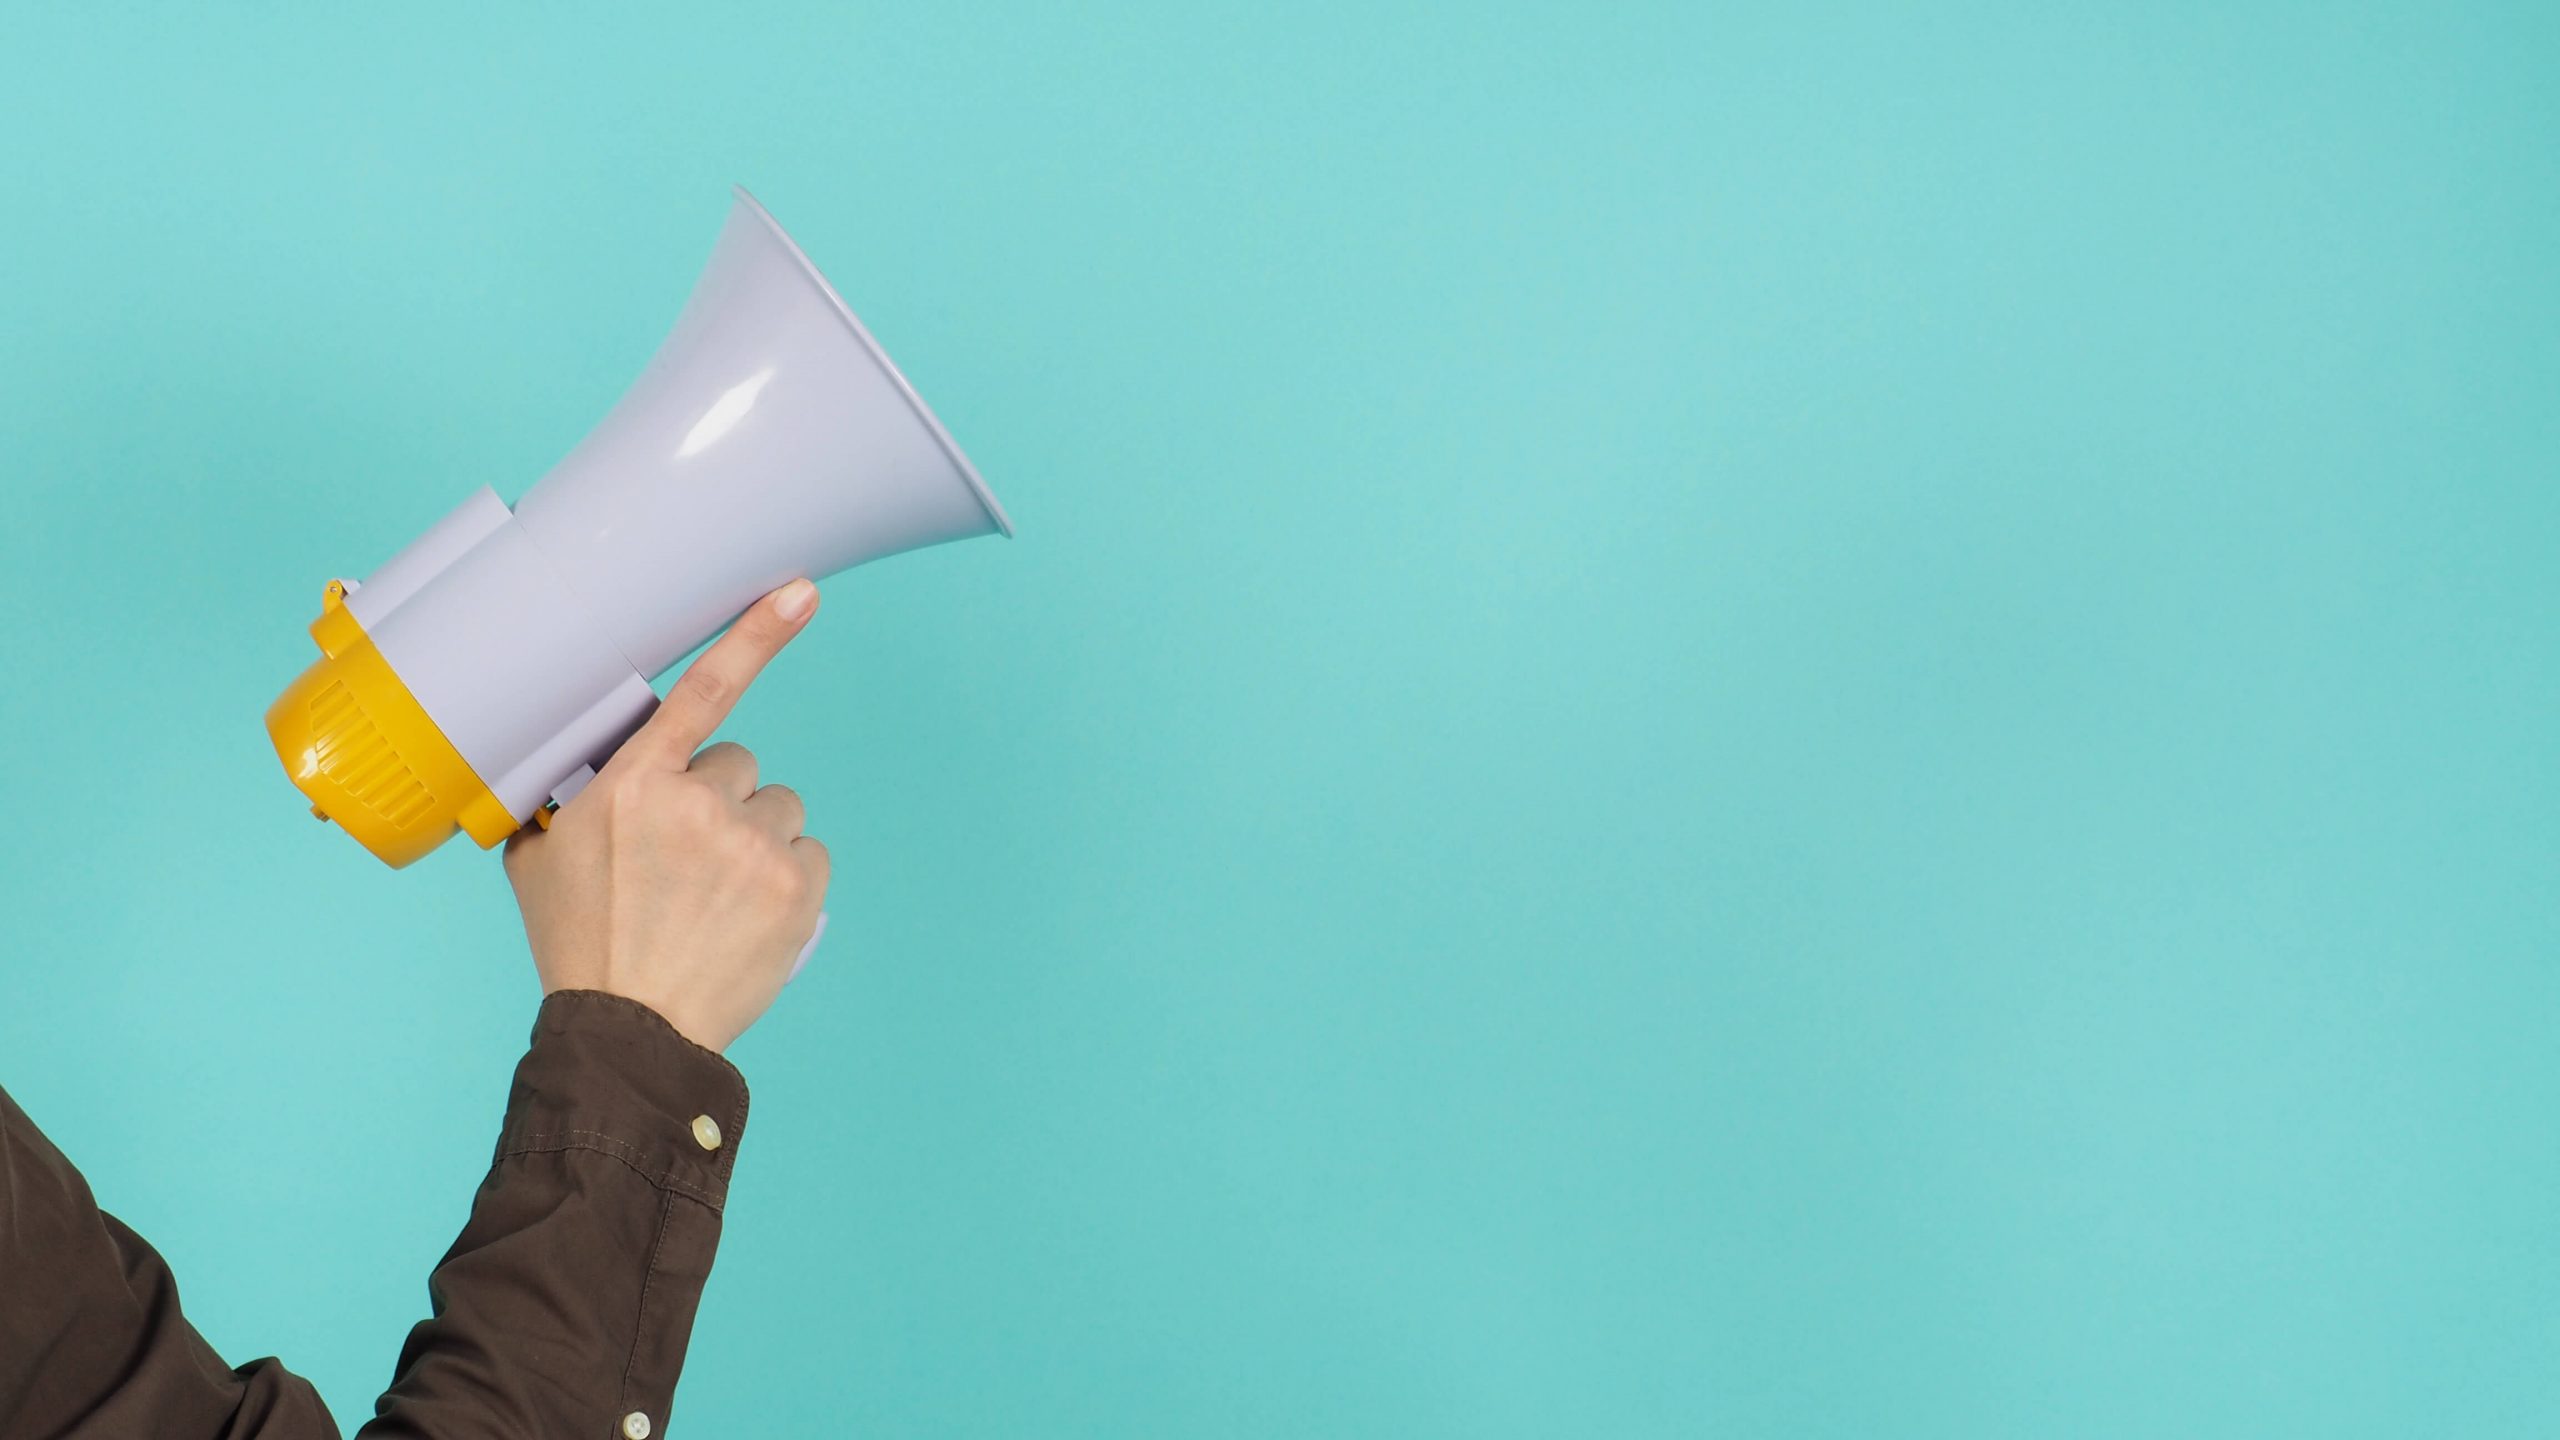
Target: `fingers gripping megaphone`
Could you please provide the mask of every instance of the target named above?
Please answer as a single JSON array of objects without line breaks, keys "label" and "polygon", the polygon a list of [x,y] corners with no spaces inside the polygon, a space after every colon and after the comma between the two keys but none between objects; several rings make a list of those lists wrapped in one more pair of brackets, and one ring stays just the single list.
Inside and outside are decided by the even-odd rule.
[{"label": "fingers gripping megaphone", "polygon": [[484,486],[361,582],[331,581],[311,631],[323,654],[267,710],[266,727],[289,776],[318,813],[394,868],[413,862],[460,831],[489,848],[572,795],[657,706],[650,681],[772,589],[910,549],[1012,529],[1000,505],[955,443],[841,299],[769,214],[741,188],[713,254],[667,340],[606,419],[511,507]]}]

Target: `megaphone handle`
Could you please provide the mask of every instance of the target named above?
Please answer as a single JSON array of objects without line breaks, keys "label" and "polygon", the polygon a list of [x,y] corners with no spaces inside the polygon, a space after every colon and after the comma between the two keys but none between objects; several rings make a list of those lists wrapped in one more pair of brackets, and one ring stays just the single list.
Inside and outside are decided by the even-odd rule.
[{"label": "megaphone handle", "polygon": [[546,802],[534,812],[534,823],[547,832],[558,809],[569,802],[595,778],[595,767],[590,764],[583,764],[553,790]]},{"label": "megaphone handle", "polygon": [[786,977],[786,985],[795,980],[814,952],[827,927],[828,915],[823,909],[818,915],[812,934],[802,947],[790,972]]}]

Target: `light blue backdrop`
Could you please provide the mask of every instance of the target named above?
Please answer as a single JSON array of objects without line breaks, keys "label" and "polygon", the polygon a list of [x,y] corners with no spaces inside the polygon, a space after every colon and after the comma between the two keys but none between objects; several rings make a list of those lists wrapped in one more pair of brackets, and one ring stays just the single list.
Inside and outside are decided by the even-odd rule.
[{"label": "light blue backdrop", "polygon": [[49,7],[0,19],[0,605],[9,633],[0,1076],[178,1266],[192,1310],[227,1356],[283,1353],[353,1422],[366,1412],[480,1173],[534,992],[498,867],[464,847],[394,875],[303,814],[259,731],[328,576],[363,572],[476,484],[518,494],[608,406],[671,320],[740,180],[787,222],[915,377],[1011,506],[1022,536],[900,559],[834,583],[820,623],[732,727],[807,795],[841,873],[827,950],[736,1055],[756,1088],[754,1127],[675,1423],[678,1435],[1425,1436],[2523,1435],[2560,1414],[2560,462],[2560,26],[2549,6],[1444,6],[1284,7]]}]

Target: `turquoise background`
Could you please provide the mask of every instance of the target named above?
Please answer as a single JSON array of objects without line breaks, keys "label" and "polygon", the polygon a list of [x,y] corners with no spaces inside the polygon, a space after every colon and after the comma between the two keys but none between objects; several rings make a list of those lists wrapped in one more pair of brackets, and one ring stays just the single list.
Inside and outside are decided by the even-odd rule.
[{"label": "turquoise background", "polygon": [[753,1128],[676,1419],[676,1435],[1679,1436],[2521,1435],[2560,1414],[2560,553],[2560,17],[2547,5],[1384,6],[10,7],[0,25],[0,611],[10,639],[0,1076],[178,1268],[192,1312],[228,1357],[280,1353],[361,1418],[479,1178],[535,992],[498,866],[459,846],[394,875],[303,814],[258,727],[330,575],[363,573],[479,483],[517,495],[607,407],[665,330],[743,180],[825,266],[983,466],[1022,532],[855,572],[731,728],[804,793],[840,867],[826,950],[735,1055],[756,1088]]}]

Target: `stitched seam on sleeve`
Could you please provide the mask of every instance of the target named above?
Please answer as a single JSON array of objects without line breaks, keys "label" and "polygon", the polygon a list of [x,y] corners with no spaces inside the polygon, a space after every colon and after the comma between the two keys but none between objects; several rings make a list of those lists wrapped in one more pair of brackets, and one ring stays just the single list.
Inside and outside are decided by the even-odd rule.
[{"label": "stitched seam on sleeve", "polygon": [[[634,1323],[631,1346],[626,1358],[619,1399],[626,1412],[630,1407],[632,1377],[649,1318],[649,1299],[659,1267],[658,1263],[669,1228],[674,1196],[664,1193]],[[662,1414],[656,1417],[662,1425],[667,1418]]]},{"label": "stitched seam on sleeve", "polygon": [[677,1177],[670,1169],[649,1167],[637,1146],[602,1132],[574,1130],[570,1131],[532,1134],[512,1144],[502,1144],[496,1159],[502,1161],[517,1155],[583,1150],[604,1154],[625,1164],[657,1188],[687,1195],[717,1212],[722,1208],[723,1199],[708,1189]]}]

